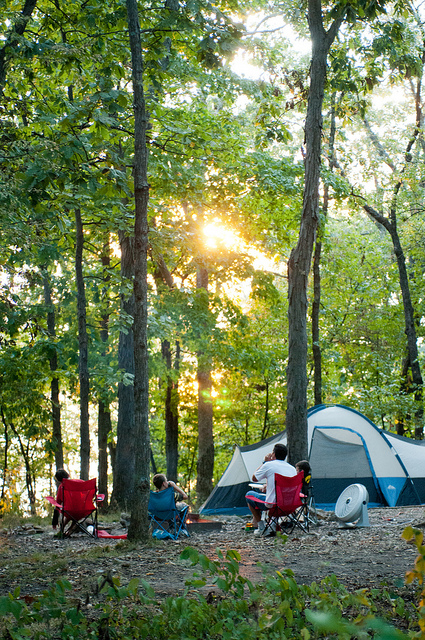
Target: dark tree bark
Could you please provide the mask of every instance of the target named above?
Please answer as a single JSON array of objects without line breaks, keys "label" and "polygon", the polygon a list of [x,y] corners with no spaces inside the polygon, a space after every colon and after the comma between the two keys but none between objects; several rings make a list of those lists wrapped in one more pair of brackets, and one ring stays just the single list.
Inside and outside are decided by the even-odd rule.
[{"label": "dark tree bark", "polygon": [[84,480],[89,479],[90,452],[89,415],[89,382],[88,359],[88,342],[86,318],[86,303],[85,286],[83,274],[83,248],[84,244],[83,227],[80,208],[75,208],[76,234],[75,267],[77,291],[78,340],[79,346],[79,371],[80,393],[80,478]]},{"label": "dark tree bark", "polygon": [[26,0],[23,9],[8,33],[5,41],[0,49],[0,95],[2,94],[4,86],[6,82],[8,59],[17,54],[20,38],[23,34],[34,10],[38,0]]},{"label": "dark tree bark", "polygon": [[409,282],[405,258],[398,233],[395,205],[395,202],[393,202],[389,218],[381,214],[373,208],[368,205],[364,205],[364,210],[387,230],[391,238],[398,266],[400,287],[402,294],[405,324],[405,332],[407,339],[407,343],[415,400],[418,408],[415,414],[415,437],[422,440],[423,434],[423,408],[422,404],[423,396],[423,381],[418,357],[417,338],[414,315],[414,310],[411,298]]},{"label": "dark tree bark", "polygon": [[[113,475],[113,490],[111,501],[118,507],[125,510],[129,510],[133,491],[135,463],[134,432],[134,385],[120,382],[118,388],[118,406],[117,439],[114,458]],[[134,344],[133,325],[120,332],[118,351],[118,368],[133,378],[134,376]],[[119,234],[121,253],[121,275],[122,281],[134,281],[134,240],[123,232]],[[125,318],[134,318],[134,292],[128,297],[124,292],[121,296],[121,310]]]},{"label": "dark tree bark", "polygon": [[[390,210],[387,217],[367,204],[363,205],[364,210],[376,222],[386,229],[391,238],[399,272],[399,281],[403,302],[405,325],[405,332],[407,339],[408,358],[412,377],[412,385],[411,389],[414,393],[417,408],[415,412],[415,436],[418,440],[423,438],[423,381],[418,356],[417,337],[414,310],[411,295],[405,257],[398,232],[397,209],[398,194],[403,184],[403,175],[396,180]],[[405,168],[411,161],[411,150],[420,137],[422,122],[421,93],[421,82],[419,78],[415,94],[415,105],[416,127],[411,138],[408,142],[405,152]],[[388,165],[393,169],[394,165],[388,159],[381,146],[378,146],[378,151]],[[373,144],[377,145],[377,139],[372,134],[370,125],[367,130]]]},{"label": "dark tree bark", "polygon": [[[198,449],[197,472],[197,481],[196,488],[198,505],[205,501],[211,492],[213,487],[212,482],[214,467],[213,413],[211,367],[209,362],[204,353],[198,351],[198,367],[197,371],[198,393]],[[207,290],[208,292],[208,273],[207,269],[203,267],[199,267],[197,273],[197,291],[205,296],[205,304],[208,305]]]},{"label": "dark tree bark", "polygon": [[8,426],[6,422],[4,416],[3,411],[1,408],[2,421],[4,429],[4,442],[3,465],[3,472],[1,492],[0,496],[1,500],[0,505],[0,515],[2,514],[2,510],[6,494],[6,487],[8,483],[8,464],[9,442],[9,437]]},{"label": "dark tree bark", "polygon": [[326,32],[323,26],[321,0],[308,0],[308,21],[312,43],[312,55],[310,71],[310,84],[305,129],[305,176],[302,214],[298,241],[290,256],[288,263],[288,321],[289,325],[288,346],[287,389],[287,404],[286,423],[289,453],[289,460],[293,463],[308,456],[307,424],[307,288],[313,248],[319,219],[318,210],[321,151],[322,119],[322,110],[328,52],[343,19],[342,14]]},{"label": "dark tree bark", "polygon": [[321,288],[321,276],[320,267],[322,244],[319,238],[315,242],[315,248],[313,260],[313,293],[312,316],[312,346],[314,369],[314,401],[315,405],[322,405],[322,358],[320,340],[320,310]]},{"label": "dark tree bark", "polygon": [[[29,439],[25,445],[13,422],[9,422],[9,426],[16,437],[18,441],[20,451],[24,460],[25,468],[25,476],[26,486],[31,515],[36,516],[36,504],[35,481],[35,477],[31,467],[31,448]],[[1,411],[2,421],[6,432],[7,430],[7,422],[2,409]]]},{"label": "dark tree bark", "polygon": [[148,536],[148,514],[147,510],[150,487],[150,445],[149,422],[149,389],[147,327],[147,271],[148,225],[147,213],[149,194],[147,175],[148,158],[146,142],[147,118],[144,96],[143,81],[143,65],[137,0],[126,0],[132,65],[132,75],[135,123],[134,168],[135,224],[134,240],[135,256],[134,297],[135,301],[134,326],[134,356],[135,368],[134,387],[135,409],[135,475],[132,499],[131,518],[128,534],[130,540],[146,540]]},{"label": "dark tree bark", "polygon": [[[164,339],[161,346],[162,350],[162,355],[167,371],[165,397],[165,422],[167,478],[177,483],[178,466],[179,412],[179,390],[178,383],[180,364],[180,344],[177,339],[175,343],[175,350],[174,367],[172,363],[172,354],[170,342]],[[156,267],[155,272],[155,277],[159,289],[162,282],[170,289],[174,289],[175,285],[173,277],[166,265],[165,261],[162,255],[155,256]],[[174,368],[174,376],[172,370]]]},{"label": "dark tree bark", "polygon": [[[327,218],[329,202],[329,187],[325,183],[323,190],[322,220],[319,224],[313,259],[313,292],[312,315],[312,346],[314,370],[314,405],[321,405],[323,401],[322,390],[322,354],[320,340],[320,315],[321,293],[321,273],[320,269],[322,249],[322,239]],[[335,166],[334,151],[334,145],[336,128],[335,117],[335,97],[333,94],[331,102],[329,143],[328,154],[328,161],[331,172]]]},{"label": "dark tree bark", "polygon": [[[178,438],[179,434],[178,407],[179,400],[178,391],[178,381],[173,379],[172,372],[172,355],[169,341],[165,340],[162,343],[162,355],[168,372],[166,384],[165,403],[165,434],[166,438],[165,442],[166,454],[167,478],[177,483],[178,465]],[[180,357],[180,346],[178,341],[176,341],[176,350],[174,366],[178,372]]]},{"label": "dark tree bark", "polygon": [[[111,420],[109,403],[107,398],[100,397],[98,403],[98,487],[99,493],[104,494],[105,498],[100,505],[100,510],[106,510],[108,505],[108,437],[111,430]],[[103,283],[101,320],[100,335],[103,347],[101,356],[105,361],[108,357],[109,323],[109,313],[108,290],[110,278],[108,270],[110,266],[110,252],[109,237],[107,233],[103,247],[101,259],[103,270]]]},{"label": "dark tree bark", "polygon": [[[52,377],[50,387],[50,393],[52,412],[52,444],[54,452],[56,469],[64,468],[63,448],[61,426],[61,414],[59,394],[59,380],[56,374],[58,366],[57,352],[54,343],[49,347],[49,364]],[[47,308],[47,331],[53,343],[56,337],[55,318],[55,311],[51,295],[51,286],[47,270],[43,270],[44,301]]]}]

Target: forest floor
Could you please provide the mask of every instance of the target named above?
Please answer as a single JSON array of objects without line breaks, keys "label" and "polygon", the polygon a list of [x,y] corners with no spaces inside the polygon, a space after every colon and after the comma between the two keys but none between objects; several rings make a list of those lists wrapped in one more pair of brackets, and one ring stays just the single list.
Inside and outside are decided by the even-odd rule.
[{"label": "forest floor", "polygon": [[[408,525],[424,530],[425,526],[424,506],[395,508],[369,509],[370,527],[340,529],[333,513],[319,512],[320,524],[308,533],[294,531],[285,542],[279,537],[262,539],[244,529],[248,519],[235,516],[214,518],[222,524],[219,530],[193,532],[189,538],[181,538],[177,541],[157,540],[145,545],[132,545],[126,541],[107,539],[91,539],[81,534],[62,540],[55,538],[50,526],[33,526],[26,524],[0,529],[0,595],[4,595],[20,586],[21,597],[31,598],[61,579],[67,579],[72,585],[74,596],[87,601],[105,575],[119,576],[121,584],[125,585],[133,578],[142,578],[150,584],[159,598],[183,592],[186,579],[193,575],[194,568],[179,558],[180,554],[186,546],[190,546],[213,559],[217,558],[217,549],[224,551],[235,548],[241,555],[240,573],[255,582],[261,580],[265,573],[290,568],[298,584],[309,584],[333,574],[349,589],[389,586],[405,592],[416,587],[404,587],[404,574],[412,568],[417,554],[417,548],[400,537]],[[101,522],[99,526],[114,534],[124,533],[120,523]],[[208,592],[215,591],[215,586],[211,583],[202,588]]]}]

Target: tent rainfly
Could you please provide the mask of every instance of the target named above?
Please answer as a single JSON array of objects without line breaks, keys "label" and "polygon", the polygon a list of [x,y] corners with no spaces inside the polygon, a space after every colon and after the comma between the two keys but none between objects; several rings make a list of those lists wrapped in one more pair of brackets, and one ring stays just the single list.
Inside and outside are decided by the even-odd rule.
[{"label": "tent rainfly", "polygon": [[[312,468],[312,484],[316,505],[322,509],[333,510],[338,497],[347,486],[354,483],[363,484],[368,490],[370,507],[425,504],[425,441],[418,441],[395,435],[379,428],[359,412],[341,405],[318,405],[308,411],[309,462]],[[286,443],[286,431],[252,445],[242,447],[236,446],[232,459],[220,480],[199,511],[204,514],[228,514],[243,515],[249,513],[244,497],[253,474],[263,461],[265,454],[271,451],[276,443]]]}]

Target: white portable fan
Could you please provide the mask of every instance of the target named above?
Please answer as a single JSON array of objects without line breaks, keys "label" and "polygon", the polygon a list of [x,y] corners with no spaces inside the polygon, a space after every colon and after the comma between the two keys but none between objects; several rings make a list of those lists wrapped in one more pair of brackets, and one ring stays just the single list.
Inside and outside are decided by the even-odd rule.
[{"label": "white portable fan", "polygon": [[367,508],[369,497],[366,487],[361,484],[352,484],[345,489],[341,494],[338,499],[335,506],[335,514],[340,523],[341,527],[351,528],[355,526],[362,527],[370,527]]}]

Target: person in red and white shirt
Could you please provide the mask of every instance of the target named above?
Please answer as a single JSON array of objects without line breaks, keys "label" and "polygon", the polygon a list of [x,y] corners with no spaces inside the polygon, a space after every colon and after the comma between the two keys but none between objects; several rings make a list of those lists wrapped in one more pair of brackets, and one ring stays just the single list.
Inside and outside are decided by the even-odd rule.
[{"label": "person in red and white shirt", "polygon": [[295,467],[286,462],[287,452],[287,447],[283,444],[275,444],[273,452],[266,455],[263,463],[253,474],[252,479],[255,483],[265,481],[265,492],[255,491],[250,491],[245,495],[247,503],[253,517],[252,526],[261,532],[263,523],[261,517],[263,511],[267,511],[276,501],[275,492],[275,473],[287,477],[294,477],[297,473]]}]

